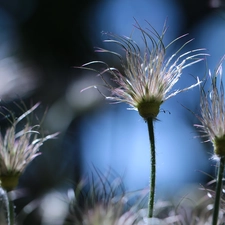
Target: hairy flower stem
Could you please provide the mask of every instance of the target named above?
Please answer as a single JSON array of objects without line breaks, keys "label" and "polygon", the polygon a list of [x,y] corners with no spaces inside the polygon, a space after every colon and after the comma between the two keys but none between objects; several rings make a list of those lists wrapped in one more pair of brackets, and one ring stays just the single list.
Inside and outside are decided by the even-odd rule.
[{"label": "hairy flower stem", "polygon": [[10,223],[8,224],[12,225],[15,225],[15,216],[14,205],[13,201],[9,200],[9,219]]},{"label": "hairy flower stem", "polygon": [[154,131],[153,122],[153,118],[148,118],[147,121],[149,136],[150,143],[151,149],[151,168],[150,185],[149,199],[148,208],[148,216],[149,218],[153,217],[154,205],[155,192],[155,188],[156,170],[156,166],[155,149],[155,142]]},{"label": "hairy flower stem", "polygon": [[218,170],[217,179],[216,192],[214,206],[213,216],[212,225],[217,225],[218,218],[220,206],[220,201],[222,189],[222,183],[224,171],[225,161],[225,157],[221,157],[219,162],[219,166]]},{"label": "hairy flower stem", "polygon": [[8,195],[7,191],[5,191],[0,185],[0,224],[3,224],[1,223],[8,225],[14,225],[16,224],[15,220],[15,216],[14,205],[13,201],[11,201],[9,196]]},{"label": "hairy flower stem", "polygon": [[4,224],[10,225],[9,210],[9,204],[8,195],[6,191],[0,186],[0,222]]}]

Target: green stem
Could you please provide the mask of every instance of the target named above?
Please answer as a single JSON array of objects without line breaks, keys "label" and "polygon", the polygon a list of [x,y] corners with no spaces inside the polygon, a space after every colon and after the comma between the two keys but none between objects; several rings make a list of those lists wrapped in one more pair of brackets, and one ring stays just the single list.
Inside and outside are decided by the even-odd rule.
[{"label": "green stem", "polygon": [[14,205],[13,201],[9,200],[9,215],[10,225],[15,225],[15,214]]},{"label": "green stem", "polygon": [[155,189],[156,171],[156,167],[155,150],[155,140],[154,133],[153,120],[154,119],[151,118],[147,119],[148,128],[150,144],[151,148],[151,168],[150,185],[149,199],[148,208],[148,216],[149,218],[153,217],[154,205],[155,193]]},{"label": "green stem", "polygon": [[217,180],[215,200],[214,205],[213,216],[212,225],[217,225],[218,218],[220,207],[220,201],[222,189],[222,184],[225,163],[225,157],[221,157],[219,163],[219,167],[217,176]]},{"label": "green stem", "polygon": [[11,225],[15,225],[15,216],[14,205],[13,201],[10,200],[10,197],[9,197],[7,192],[0,186],[0,199],[1,199],[0,203],[1,207],[0,206],[0,211],[3,212],[2,217],[0,223],[0,225],[2,221],[4,224]]}]

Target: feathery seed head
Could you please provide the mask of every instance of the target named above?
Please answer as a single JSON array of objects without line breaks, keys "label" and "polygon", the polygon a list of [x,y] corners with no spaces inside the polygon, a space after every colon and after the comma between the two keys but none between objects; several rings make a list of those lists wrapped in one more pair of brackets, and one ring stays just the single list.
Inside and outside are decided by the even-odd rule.
[{"label": "feathery seed head", "polygon": [[201,92],[200,106],[201,110],[201,116],[197,116],[202,125],[195,124],[196,127],[202,129],[200,130],[204,133],[203,137],[208,137],[207,141],[211,141],[214,147],[214,152],[216,156],[221,157],[225,157],[225,107],[224,90],[222,78],[222,64],[225,58],[224,56],[219,63],[218,67],[214,70],[213,76],[209,70],[209,75],[211,83],[210,91],[206,92],[202,86],[200,90]]},{"label": "feathery seed head", "polygon": [[[125,51],[125,59],[118,53],[104,49],[98,48],[96,52],[109,53],[119,57],[123,70],[123,74],[116,68],[108,66],[104,61],[95,61],[84,64],[83,66],[91,70],[95,70],[88,67],[93,64],[99,64],[105,67],[101,72],[97,71],[102,79],[106,88],[111,92],[111,97],[104,96],[108,99],[118,103],[124,102],[130,105],[133,110],[138,110],[140,115],[145,119],[150,117],[154,119],[156,118],[160,110],[160,106],[163,102],[179,93],[190,89],[198,85],[200,81],[186,88],[179,90],[171,91],[173,87],[178,81],[182,73],[183,69],[203,60],[203,58],[208,54],[201,52],[205,49],[196,49],[180,54],[181,50],[192,40],[186,42],[172,55],[166,59],[167,48],[175,42],[187,35],[184,35],[177,38],[166,46],[164,45],[163,40],[166,30],[164,26],[161,36],[149,23],[151,30],[145,30],[137,23],[136,28],[140,31],[145,48],[143,52],[135,41],[128,37],[120,36],[110,33],[105,33],[109,38],[104,42],[112,43],[120,46]],[[106,73],[110,73],[117,87],[112,86],[103,76]]]},{"label": "feathery seed head", "polygon": [[30,109],[24,113],[18,118],[13,118],[11,127],[7,129],[5,135],[0,135],[0,176],[1,186],[7,191],[11,190],[17,186],[18,181],[19,177],[26,167],[36,156],[40,155],[39,150],[43,143],[47,140],[56,137],[58,133],[39,138],[38,137],[39,133],[38,131],[39,125],[31,126],[28,121],[23,128],[19,132],[17,126],[19,122],[25,118],[39,106],[39,102]]}]

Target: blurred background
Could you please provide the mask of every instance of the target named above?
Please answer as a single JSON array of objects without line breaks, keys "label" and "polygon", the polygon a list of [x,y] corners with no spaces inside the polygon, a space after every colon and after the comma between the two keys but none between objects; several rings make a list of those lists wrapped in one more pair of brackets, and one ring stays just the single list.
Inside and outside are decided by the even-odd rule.
[{"label": "blurred background", "polygon": [[[210,54],[207,60],[184,70],[182,77],[176,88],[183,88],[194,83],[197,76],[203,79],[209,68],[213,71],[219,60],[225,53],[225,21],[224,2],[219,0],[169,0],[87,0],[83,1],[75,0],[62,1],[44,0],[0,0],[0,94],[1,104],[19,115],[21,111],[14,104],[23,102],[29,107],[37,102],[42,103],[36,113],[41,118],[47,109],[44,125],[44,129],[50,133],[60,131],[59,139],[45,143],[41,150],[43,154],[35,159],[28,167],[20,180],[17,195],[24,189],[25,197],[16,200],[17,212],[25,207],[25,213],[21,224],[26,224],[29,218],[36,224],[58,224],[62,223],[58,217],[63,218],[66,214],[66,205],[61,204],[68,197],[67,192],[70,188],[74,188],[79,181],[90,174],[95,172],[96,168],[103,173],[109,171],[116,176],[121,177],[126,189],[132,191],[148,187],[149,183],[150,156],[147,126],[137,112],[127,110],[128,106],[123,104],[109,104],[96,89],[90,89],[80,93],[82,89],[92,85],[102,85],[101,80],[92,72],[76,68],[87,62],[94,60],[106,60],[108,64],[116,67],[118,62],[112,57],[95,53],[95,47],[114,48],[102,42],[105,37],[100,32],[107,31],[122,35],[130,36],[133,32],[133,39],[142,47],[141,33],[134,29],[135,18],[144,29],[149,28],[147,21],[161,34],[165,20],[168,27],[164,40],[166,44],[182,34],[190,33],[183,41],[195,38],[184,50],[187,51],[198,48],[207,48],[206,52]],[[155,125],[157,166],[157,184],[156,195],[157,199],[171,199],[174,194],[180,193],[190,185],[197,184],[205,184],[210,178],[205,173],[214,175],[215,163],[209,159],[212,155],[212,146],[203,142],[193,125],[198,122],[191,112],[184,108],[183,105],[194,112],[199,113],[199,90],[196,88],[190,91],[180,94],[162,105],[162,110]],[[168,50],[172,53],[180,47],[175,44]],[[5,120],[1,119],[1,127],[6,126]],[[51,213],[48,209],[51,204]],[[178,199],[183,196],[178,194]]]}]

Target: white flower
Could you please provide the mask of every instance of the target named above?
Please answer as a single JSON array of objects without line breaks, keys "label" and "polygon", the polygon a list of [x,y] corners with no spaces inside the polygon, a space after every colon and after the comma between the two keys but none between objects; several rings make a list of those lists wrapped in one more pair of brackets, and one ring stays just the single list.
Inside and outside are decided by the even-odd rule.
[{"label": "white flower", "polygon": [[211,83],[210,91],[206,92],[202,86],[200,90],[201,92],[200,109],[201,107],[201,116],[197,116],[201,123],[201,125],[195,124],[196,127],[201,129],[203,133],[202,137],[206,137],[208,139],[205,141],[212,141],[214,148],[214,152],[216,156],[221,157],[225,156],[225,107],[224,90],[222,78],[222,63],[225,58],[225,55],[221,60],[218,66],[215,70],[213,76],[209,70],[209,75]]},{"label": "white flower", "polygon": [[14,120],[10,128],[7,129],[5,135],[0,135],[0,177],[4,177],[4,176],[21,174],[25,168],[36,156],[40,155],[39,149],[46,140],[56,137],[59,134],[57,133],[43,137],[38,138],[39,134],[38,129],[40,125],[31,126],[28,121],[23,128],[19,132],[17,126],[19,122],[25,118],[38,107],[39,104],[35,104],[31,109],[27,111],[18,118]]},{"label": "white flower", "polygon": [[[133,110],[138,110],[140,115],[145,119],[150,118],[156,118],[159,112],[160,106],[163,102],[179,93],[190,89],[198,85],[200,81],[184,89],[172,91],[173,86],[177,83],[182,73],[183,69],[203,60],[203,59],[207,54],[201,52],[205,49],[197,49],[186,52],[179,55],[184,46],[186,46],[191,40],[184,43],[178,51],[177,51],[166,60],[166,51],[169,46],[186,35],[179,37],[166,46],[164,45],[163,40],[166,31],[165,26],[161,36],[151,26],[152,30],[150,34],[138,25],[136,27],[141,33],[145,48],[143,53],[139,46],[131,38],[119,36],[111,33],[106,33],[109,38],[105,42],[113,43],[122,47],[126,55],[125,62],[120,54],[104,49],[97,49],[98,52],[110,53],[119,57],[121,61],[121,65],[123,69],[122,73],[116,68],[108,66],[104,61],[94,61],[84,64],[83,67],[84,67],[99,63],[105,67],[99,74],[104,82],[105,87],[111,92],[111,96],[105,98],[117,102],[117,103],[124,102],[130,105]],[[117,86],[115,87],[110,84],[103,76],[107,72],[112,75],[112,79]],[[150,47],[148,43],[150,40]]]}]

